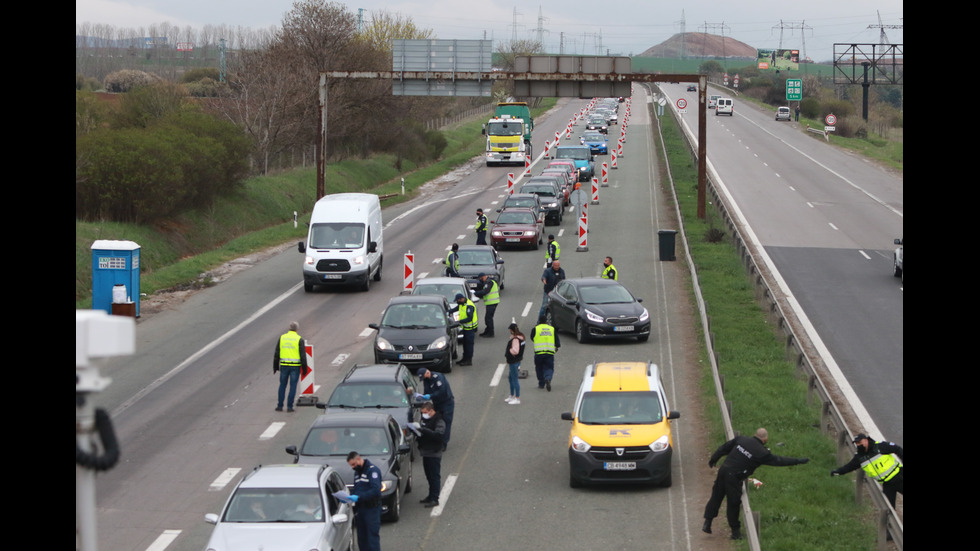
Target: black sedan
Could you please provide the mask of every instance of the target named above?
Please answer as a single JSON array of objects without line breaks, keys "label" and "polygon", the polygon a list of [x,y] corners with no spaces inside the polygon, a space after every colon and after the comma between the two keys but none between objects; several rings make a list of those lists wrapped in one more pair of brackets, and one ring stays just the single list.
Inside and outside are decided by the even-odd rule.
[{"label": "black sedan", "polygon": [[[424,367],[433,371],[451,372],[453,358],[456,354],[457,338],[459,323],[453,319],[449,304],[444,297],[437,295],[408,295],[391,298],[379,324],[368,324],[377,331],[374,354],[376,363],[402,363],[414,370]],[[462,264],[462,249],[459,258]]]},{"label": "black sedan", "polygon": [[404,437],[399,423],[388,413],[359,412],[355,413],[328,413],[317,417],[310,428],[301,447],[291,446],[286,447],[286,452],[295,457],[294,462],[305,464],[327,464],[340,474],[348,489],[353,487],[353,471],[346,461],[349,451],[357,451],[362,457],[366,457],[382,471],[382,519],[396,522],[400,516],[401,498],[412,490],[412,476],[411,447]]},{"label": "black sedan", "polygon": [[473,280],[477,279],[480,273],[484,273],[491,279],[495,280],[502,291],[505,286],[505,278],[504,261],[495,249],[488,245],[461,245],[458,250],[459,266],[459,275],[467,280],[472,289],[477,285]]},{"label": "black sedan", "polygon": [[583,343],[593,339],[634,337],[641,342],[648,340],[651,328],[649,313],[629,291],[615,280],[597,278],[566,279],[558,284],[548,297],[547,315],[550,323],[558,330],[574,332],[579,343]]}]

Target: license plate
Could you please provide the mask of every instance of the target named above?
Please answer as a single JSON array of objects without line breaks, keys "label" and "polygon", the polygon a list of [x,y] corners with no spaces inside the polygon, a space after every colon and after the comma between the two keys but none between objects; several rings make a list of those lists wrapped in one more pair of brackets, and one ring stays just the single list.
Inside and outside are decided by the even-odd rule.
[{"label": "license plate", "polygon": [[636,469],[636,462],[604,462],[604,469],[608,471],[627,471]]},{"label": "license plate", "polygon": [[614,328],[614,332],[629,332],[634,331],[634,326],[615,326]]},{"label": "license plate", "polygon": [[419,353],[417,354],[400,354],[399,357],[400,360],[419,360],[423,359],[423,355]]},{"label": "license plate", "polygon": [[520,242],[520,238],[506,238],[506,242]]},{"label": "license plate", "polygon": [[340,274],[324,274],[322,279],[342,279],[343,276]]}]

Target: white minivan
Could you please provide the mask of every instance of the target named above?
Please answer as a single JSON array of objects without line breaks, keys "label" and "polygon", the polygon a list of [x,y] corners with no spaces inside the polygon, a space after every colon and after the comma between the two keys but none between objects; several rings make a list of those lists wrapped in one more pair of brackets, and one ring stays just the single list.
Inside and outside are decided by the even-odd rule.
[{"label": "white minivan", "polygon": [[355,193],[340,193],[324,196],[315,204],[311,218],[307,241],[298,243],[299,252],[304,253],[303,271],[304,287],[307,292],[314,290],[315,286],[355,286],[365,291],[369,289],[371,280],[381,281],[383,258],[382,214],[378,196],[373,194]]},{"label": "white minivan", "polygon": [[729,116],[733,116],[734,107],[734,103],[732,99],[724,97],[718,98],[715,113],[716,116],[723,114],[728,114]]}]

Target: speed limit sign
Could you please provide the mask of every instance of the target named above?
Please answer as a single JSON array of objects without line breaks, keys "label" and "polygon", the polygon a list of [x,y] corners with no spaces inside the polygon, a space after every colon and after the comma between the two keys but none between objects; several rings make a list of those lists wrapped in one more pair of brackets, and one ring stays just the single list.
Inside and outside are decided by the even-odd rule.
[{"label": "speed limit sign", "polygon": [[834,126],[836,123],[836,116],[832,114],[828,114],[825,119],[826,124],[829,126]]},{"label": "speed limit sign", "polygon": [[678,109],[682,110],[686,109],[687,105],[687,102],[685,98],[679,98],[676,103]]}]

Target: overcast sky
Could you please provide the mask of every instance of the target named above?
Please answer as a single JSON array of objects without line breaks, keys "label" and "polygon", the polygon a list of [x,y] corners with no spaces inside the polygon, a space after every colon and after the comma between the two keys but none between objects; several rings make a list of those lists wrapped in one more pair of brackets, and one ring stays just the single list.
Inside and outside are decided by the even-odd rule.
[{"label": "overcast sky", "polygon": [[[729,36],[757,48],[799,48],[816,62],[833,59],[833,43],[876,43],[880,40],[879,14],[883,25],[903,25],[903,3],[899,0],[828,0],[805,2],[766,0],[712,1],[594,0],[543,0],[534,4],[465,0],[400,1],[360,0],[353,2],[340,2],[356,15],[362,10],[364,20],[369,22],[372,12],[383,11],[411,18],[419,28],[432,29],[438,39],[491,39],[498,43],[515,37],[537,39],[539,34],[547,52],[558,53],[563,40],[564,53],[592,55],[636,55],[680,32],[701,32]],[[292,0],[76,0],[76,23],[100,23],[122,28],[134,28],[163,23],[200,28],[207,24],[251,27],[257,29],[280,25],[283,14],[291,9]],[[890,43],[903,43],[902,29],[884,29]]]}]

